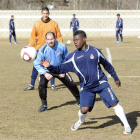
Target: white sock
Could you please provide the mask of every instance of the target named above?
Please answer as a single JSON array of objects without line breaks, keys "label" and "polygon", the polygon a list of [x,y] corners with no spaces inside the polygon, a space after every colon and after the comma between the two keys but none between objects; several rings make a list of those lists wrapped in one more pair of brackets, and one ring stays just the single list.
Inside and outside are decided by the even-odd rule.
[{"label": "white sock", "polygon": [[86,114],[82,114],[80,109],[78,113],[79,119],[79,120],[82,124],[83,123],[88,114],[88,111]]},{"label": "white sock", "polygon": [[51,85],[51,86],[55,86],[53,85],[55,84]]},{"label": "white sock", "polygon": [[114,107],[113,108],[117,116],[119,117],[123,124],[126,129],[126,127],[130,127],[130,126],[127,120],[124,110],[121,105],[118,104]]}]

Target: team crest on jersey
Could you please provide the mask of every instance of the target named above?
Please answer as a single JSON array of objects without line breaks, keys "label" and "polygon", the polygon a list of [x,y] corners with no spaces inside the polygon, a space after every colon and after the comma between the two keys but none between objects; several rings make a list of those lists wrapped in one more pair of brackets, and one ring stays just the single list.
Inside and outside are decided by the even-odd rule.
[{"label": "team crest on jersey", "polygon": [[59,49],[57,52],[58,56],[60,53]]},{"label": "team crest on jersey", "polygon": [[94,59],[94,55],[92,53],[90,56],[90,59]]}]

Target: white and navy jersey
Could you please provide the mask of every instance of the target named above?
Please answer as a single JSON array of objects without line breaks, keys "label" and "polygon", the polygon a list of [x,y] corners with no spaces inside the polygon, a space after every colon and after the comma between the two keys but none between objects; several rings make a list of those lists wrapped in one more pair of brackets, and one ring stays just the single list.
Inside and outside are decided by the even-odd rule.
[{"label": "white and navy jersey", "polygon": [[116,28],[121,29],[123,29],[123,20],[124,19],[121,18],[117,19],[116,26]]},{"label": "white and navy jersey", "polygon": [[15,30],[14,22],[15,21],[11,19],[9,22],[9,29],[11,30]]},{"label": "white and navy jersey", "polygon": [[70,71],[76,73],[79,78],[80,82],[81,89],[87,90],[86,89],[94,88],[105,82],[107,82],[107,78],[103,71],[102,70],[100,64],[102,64],[106,71],[113,77],[115,81],[117,81],[119,80],[113,67],[103,55],[101,51],[99,49],[92,46],[88,46],[88,49],[80,51],[78,50],[76,50],[68,55],[63,63],[56,67],[51,65],[48,69],[52,72],[57,74],[66,73]]},{"label": "white and navy jersey", "polygon": [[70,24],[70,29],[72,25],[73,28],[79,28],[79,22],[77,18],[72,18]]}]

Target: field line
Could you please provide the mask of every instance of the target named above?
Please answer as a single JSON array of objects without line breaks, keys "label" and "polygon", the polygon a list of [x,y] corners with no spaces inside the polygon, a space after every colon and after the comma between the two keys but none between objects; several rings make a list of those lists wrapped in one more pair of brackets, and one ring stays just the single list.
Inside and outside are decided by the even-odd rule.
[{"label": "field line", "polygon": [[110,47],[111,50],[111,48],[115,49],[113,48],[118,49],[124,48],[122,49],[127,48],[136,48],[140,49],[140,47]]},{"label": "field line", "polygon": [[[108,59],[108,60],[112,65],[112,58],[109,48],[106,48]],[[108,73],[108,77],[111,77],[110,73],[109,75]]]},{"label": "field line", "polygon": [[[119,76],[117,77],[124,78],[140,78],[140,76]],[[107,78],[111,78],[113,77],[109,77]]]}]

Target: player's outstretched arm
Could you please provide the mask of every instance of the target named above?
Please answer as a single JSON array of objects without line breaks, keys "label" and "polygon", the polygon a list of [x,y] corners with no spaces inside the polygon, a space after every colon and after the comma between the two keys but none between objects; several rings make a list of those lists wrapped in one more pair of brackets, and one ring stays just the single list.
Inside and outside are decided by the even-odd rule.
[{"label": "player's outstretched arm", "polygon": [[65,61],[58,66],[54,66],[50,65],[50,64],[49,60],[42,59],[40,62],[41,65],[46,68],[51,72],[55,74],[61,74],[66,73],[70,71],[72,72],[73,70],[73,66],[72,62],[68,60],[69,61]]}]

